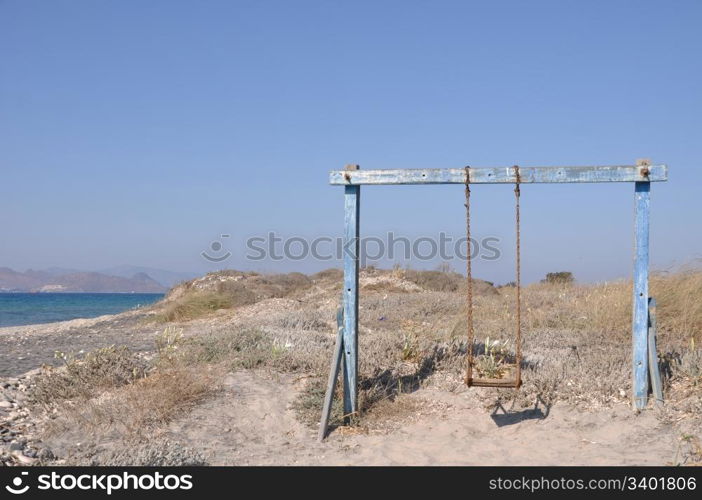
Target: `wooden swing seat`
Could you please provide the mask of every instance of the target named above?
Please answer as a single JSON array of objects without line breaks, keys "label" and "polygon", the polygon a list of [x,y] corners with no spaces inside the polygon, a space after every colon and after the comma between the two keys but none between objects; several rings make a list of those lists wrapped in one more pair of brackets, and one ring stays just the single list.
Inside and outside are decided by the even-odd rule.
[{"label": "wooden swing seat", "polygon": [[473,320],[473,294],[470,243],[471,239],[470,224],[470,167],[465,167],[465,197],[466,219],[466,238],[468,242],[468,249],[466,263],[467,293],[467,324],[468,328],[467,365],[466,375],[464,381],[468,387],[486,387],[519,389],[522,384],[521,377],[521,302],[520,298],[521,292],[520,235],[520,185],[521,179],[519,167],[513,166],[516,181],[514,191],[515,195],[516,243],[516,349],[515,363],[502,364],[502,369],[507,372],[505,377],[499,378],[493,378],[473,377],[475,360],[474,355],[474,337],[475,339]]},{"label": "wooden swing seat", "polygon": [[521,385],[521,381],[516,379],[494,379],[484,378],[486,379],[479,378],[475,379],[466,380],[466,384],[470,387],[484,387],[507,388],[513,388],[518,389]]},{"label": "wooden swing seat", "polygon": [[485,387],[508,388],[513,388],[517,389],[522,385],[520,374],[517,370],[516,364],[503,365],[508,372],[507,376],[502,378],[489,378],[475,377],[477,378],[469,377],[471,378],[466,377],[465,382],[468,387]]}]

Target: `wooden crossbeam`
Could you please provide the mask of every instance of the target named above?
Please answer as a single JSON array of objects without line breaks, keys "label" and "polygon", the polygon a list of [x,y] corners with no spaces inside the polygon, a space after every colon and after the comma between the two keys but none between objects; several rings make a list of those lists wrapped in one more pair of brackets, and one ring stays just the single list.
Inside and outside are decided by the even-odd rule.
[{"label": "wooden crossbeam", "polygon": [[[655,330],[655,319],[651,321],[651,313],[655,318],[655,301],[651,312],[648,289],[650,192],[652,182],[667,181],[668,169],[666,165],[650,165],[649,160],[639,160],[638,165],[603,166],[520,167],[468,168],[470,184],[559,183],[586,183],[633,182],[635,195],[635,255],[633,285],[632,351],[632,400],[637,411],[645,408],[648,400],[649,361],[655,367],[655,343],[651,344],[650,329]],[[324,438],[339,363],[343,366],[344,415],[355,415],[358,411],[358,333],[359,287],[360,185],[445,184],[466,184],[466,168],[439,169],[362,170],[356,165],[347,165],[344,170],[330,172],[330,184],[344,185],[345,225],[344,236],[345,244],[351,251],[344,254],[343,326],[338,329],[338,336],[319,436],[320,440]],[[653,380],[657,400],[662,400],[659,381]],[[505,380],[505,386],[517,385]]]},{"label": "wooden crossbeam", "polygon": [[[589,183],[612,182],[658,182],[667,180],[667,165],[624,165],[622,166],[573,166],[551,167],[519,167],[520,183]],[[450,168],[448,169],[399,169],[377,170],[343,170],[330,172],[330,185],[391,185],[414,184],[464,184],[466,180],[465,168]],[[470,183],[477,184],[516,183],[516,171],[514,167],[496,167],[494,168],[470,168]]]}]

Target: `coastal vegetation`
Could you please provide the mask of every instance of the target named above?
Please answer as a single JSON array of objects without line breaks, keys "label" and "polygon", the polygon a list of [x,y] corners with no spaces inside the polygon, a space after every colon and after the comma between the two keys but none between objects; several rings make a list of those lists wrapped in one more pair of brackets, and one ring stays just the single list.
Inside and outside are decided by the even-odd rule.
[{"label": "coastal vegetation", "polygon": [[[134,351],[119,345],[107,346],[82,355],[68,352],[56,353],[56,362],[27,378],[22,406],[35,424],[33,435],[69,463],[92,463],[105,442],[110,442],[109,454],[123,453],[113,444],[141,442],[163,434],[168,425],[219,394],[228,375],[245,371],[304,379],[291,403],[298,420],[313,429],[318,420],[334,342],[341,273],[334,269],[307,276],[297,273],[274,275],[232,271],[213,273],[177,286],[159,303],[141,313],[140,328],[157,329],[150,351]],[[355,429],[377,429],[415,410],[408,396],[428,388],[453,394],[466,390],[462,380],[466,358],[465,277],[449,272],[366,268],[361,271],[360,341],[360,414],[354,421]],[[524,345],[523,386],[519,391],[484,389],[472,393],[487,411],[505,403],[516,409],[532,407],[537,401],[548,406],[565,404],[587,412],[630,404],[631,323],[632,283],[624,281],[578,285],[571,279],[546,279],[522,288]],[[702,431],[702,303],[702,271],[693,269],[653,275],[650,292],[658,301],[658,347],[666,400],[665,407],[654,410],[660,422],[676,426],[682,436],[699,436]],[[474,313],[477,349],[495,360],[508,358],[514,347],[515,288],[476,280]],[[92,451],[72,448],[66,441],[78,429],[91,435]],[[688,439],[678,461],[694,461],[694,439]],[[333,427],[342,423],[341,401],[334,401]]]}]

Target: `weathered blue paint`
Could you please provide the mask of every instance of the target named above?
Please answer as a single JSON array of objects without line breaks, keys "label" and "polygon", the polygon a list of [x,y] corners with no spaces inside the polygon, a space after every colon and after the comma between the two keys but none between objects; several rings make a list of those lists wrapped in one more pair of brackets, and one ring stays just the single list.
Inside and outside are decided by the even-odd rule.
[{"label": "weathered blue paint", "polygon": [[344,320],[344,412],[346,416],[357,412],[357,378],[358,356],[358,296],[360,220],[360,186],[345,186],[345,199],[344,272],[344,288],[343,292]]},{"label": "weathered blue paint", "polygon": [[[555,167],[519,167],[520,183],[587,183],[610,182],[655,182],[667,180],[667,165],[653,165],[651,166],[591,166],[575,167],[571,166]],[[330,184],[335,185],[394,184],[465,184],[465,168],[458,169],[414,169],[335,171],[330,172]],[[470,168],[470,183],[475,184],[515,183],[517,179],[514,167],[500,167],[496,168]]]},{"label": "weathered blue paint", "polygon": [[[523,167],[519,169],[520,183],[635,182],[635,263],[634,270],[632,336],[633,354],[632,358],[633,400],[636,409],[645,408],[647,400],[649,366],[655,363],[648,358],[656,347],[649,348],[648,268],[649,236],[650,182],[667,181],[667,165],[641,165],[633,166],[543,167]],[[357,166],[349,166],[346,170],[330,172],[330,184],[345,185],[345,242],[343,308],[344,312],[343,344],[344,390],[344,409],[347,416],[357,412],[358,327],[358,300],[360,185],[367,184],[462,184],[466,182],[466,169],[431,169],[359,171]],[[474,184],[513,183],[517,181],[514,167],[470,168],[470,182]],[[655,300],[653,310],[653,340],[655,344]]]},{"label": "weathered blue paint", "polygon": [[662,384],[659,364],[657,352],[657,336],[656,313],[656,302],[655,298],[649,298],[648,346],[649,370],[652,394],[655,399],[656,405],[661,406],[664,401],[662,389]]},{"label": "weathered blue paint", "polygon": [[648,331],[649,309],[648,304],[649,224],[650,196],[650,182],[635,182],[635,255],[633,285],[633,318],[632,322],[633,348],[633,401],[636,409],[641,410],[647,405],[648,379]]},{"label": "weathered blue paint", "polygon": [[344,342],[343,335],[344,328],[343,323],[343,305],[337,310],[337,335],[333,357],[324,401],[320,423],[320,428],[318,434],[318,441],[323,441],[326,436],[333,400],[337,379],[343,355],[343,346]]}]

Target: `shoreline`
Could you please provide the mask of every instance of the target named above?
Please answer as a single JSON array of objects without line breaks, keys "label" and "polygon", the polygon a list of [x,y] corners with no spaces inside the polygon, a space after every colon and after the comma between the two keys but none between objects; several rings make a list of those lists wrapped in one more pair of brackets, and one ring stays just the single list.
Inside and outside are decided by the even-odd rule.
[{"label": "shoreline", "polygon": [[132,312],[132,310],[127,310],[119,313],[111,314],[106,314],[90,317],[80,317],[56,321],[23,324],[19,325],[0,325],[0,335],[8,333],[24,333],[15,331],[9,332],[9,330],[18,330],[25,329],[34,331],[39,330],[53,330],[57,333],[72,327],[81,327],[88,326],[89,323],[107,321],[113,318],[126,313]]},{"label": "shoreline", "polygon": [[145,320],[148,315],[144,310],[129,310],[120,313],[104,315],[92,318],[80,318],[49,323],[0,327],[0,338],[3,342],[3,348],[0,352],[0,378],[15,377],[44,365],[55,365],[59,363],[54,354],[59,352],[76,354],[114,345],[125,345],[130,349],[137,352],[154,350],[154,336],[161,331],[161,326]]}]

